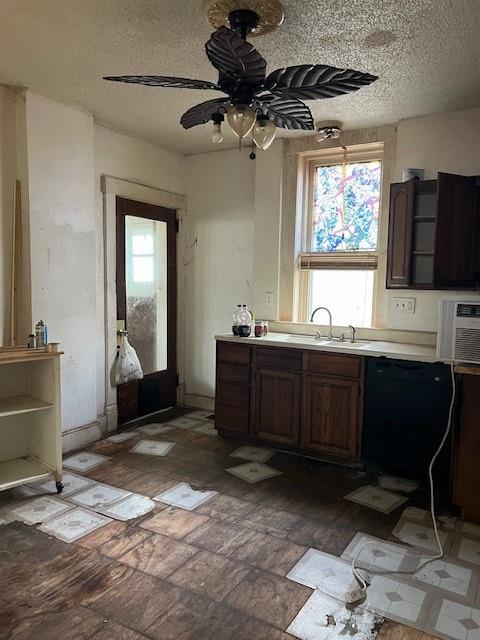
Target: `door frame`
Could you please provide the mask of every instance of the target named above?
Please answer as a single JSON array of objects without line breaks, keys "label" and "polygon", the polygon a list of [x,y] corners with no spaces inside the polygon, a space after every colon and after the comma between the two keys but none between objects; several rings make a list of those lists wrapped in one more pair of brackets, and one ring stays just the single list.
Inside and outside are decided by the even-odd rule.
[{"label": "door frame", "polygon": [[101,189],[103,196],[103,221],[104,225],[103,262],[104,267],[103,283],[99,283],[99,288],[104,287],[104,308],[103,327],[99,327],[100,335],[104,335],[104,344],[99,350],[100,354],[104,349],[104,377],[105,401],[104,406],[105,424],[101,430],[112,431],[117,428],[118,418],[116,395],[116,387],[114,383],[114,365],[117,346],[117,303],[116,280],[116,200],[117,196],[136,201],[176,210],[179,229],[177,236],[177,368],[179,375],[179,386],[177,390],[177,404],[183,403],[184,387],[184,339],[185,293],[181,285],[184,281],[185,270],[181,256],[181,247],[185,246],[185,232],[183,223],[187,209],[187,196],[150,187],[110,176],[101,175]]}]

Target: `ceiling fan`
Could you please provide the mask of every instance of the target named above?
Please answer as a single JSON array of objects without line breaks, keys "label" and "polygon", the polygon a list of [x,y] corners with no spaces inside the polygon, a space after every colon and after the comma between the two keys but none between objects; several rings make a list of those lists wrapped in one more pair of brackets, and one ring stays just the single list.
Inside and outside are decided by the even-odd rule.
[{"label": "ceiling fan", "polygon": [[219,73],[218,82],[163,76],[140,76],[136,75],[108,76],[104,80],[153,86],[221,91],[227,96],[209,100],[192,107],[182,115],[180,122],[185,129],[213,121],[212,142],[217,143],[223,140],[221,125],[226,114],[228,123],[240,140],[252,132],[255,145],[264,150],[268,148],[275,137],[277,127],[294,130],[315,130],[314,120],[309,108],[302,100],[310,100],[330,98],[353,92],[375,81],[376,76],[349,69],[342,69],[325,65],[299,65],[282,68],[266,74],[266,61],[251,43],[247,41],[247,35],[257,35],[275,30],[283,20],[283,8],[279,0],[211,0],[206,17],[217,28],[205,45],[207,57]]}]

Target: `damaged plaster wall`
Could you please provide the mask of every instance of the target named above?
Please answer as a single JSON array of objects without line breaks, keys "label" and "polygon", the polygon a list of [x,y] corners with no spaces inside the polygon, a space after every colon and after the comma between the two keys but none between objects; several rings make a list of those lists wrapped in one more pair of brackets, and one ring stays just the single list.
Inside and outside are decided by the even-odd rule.
[{"label": "damaged plaster wall", "polygon": [[62,400],[62,431],[96,422],[96,396],[96,233],[94,199],[94,129],[91,115],[28,92],[26,96],[26,122],[28,153],[28,180],[29,184],[32,304],[33,323],[43,319],[48,325],[50,341],[59,341],[64,351],[61,372]]},{"label": "damaged plaster wall", "polygon": [[14,92],[5,86],[0,85],[0,248],[0,346],[9,346],[11,336],[10,315],[12,240],[13,200],[13,189],[16,176],[17,162],[16,135],[16,97]]},{"label": "damaged plaster wall", "polygon": [[253,302],[253,244],[255,163],[248,158],[249,148],[240,152],[235,149],[191,156],[186,159],[187,169],[187,183],[188,215],[186,219],[184,256],[186,284],[185,355],[186,400],[192,402],[201,402],[201,398],[213,398],[215,383],[215,348],[214,335],[231,329],[233,307],[239,303],[244,303],[251,307]]},{"label": "damaged plaster wall", "polygon": [[[185,157],[176,152],[163,149],[144,140],[121,133],[99,124],[94,124],[95,164],[95,221],[98,240],[96,260],[97,264],[96,337],[96,355],[97,415],[103,415],[105,408],[105,304],[104,287],[115,287],[115,282],[104,282],[104,242],[103,195],[101,191],[101,176],[105,175],[130,181],[158,189],[181,194],[185,193]],[[112,362],[115,355],[113,352],[107,356]],[[107,224],[114,225],[115,221],[110,220]]]}]

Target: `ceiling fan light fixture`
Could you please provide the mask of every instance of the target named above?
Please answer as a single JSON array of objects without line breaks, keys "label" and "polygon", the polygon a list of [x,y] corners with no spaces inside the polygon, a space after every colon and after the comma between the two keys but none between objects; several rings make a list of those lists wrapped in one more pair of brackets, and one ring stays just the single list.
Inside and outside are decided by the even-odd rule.
[{"label": "ceiling fan light fixture", "polygon": [[273,121],[272,121],[265,115],[258,116],[253,128],[253,139],[257,147],[262,150],[267,150],[270,146],[275,138],[276,134],[276,127]]},{"label": "ceiling fan light fixture", "polygon": [[241,139],[250,133],[255,123],[256,115],[253,108],[246,104],[233,104],[227,111],[227,120],[234,133]]}]

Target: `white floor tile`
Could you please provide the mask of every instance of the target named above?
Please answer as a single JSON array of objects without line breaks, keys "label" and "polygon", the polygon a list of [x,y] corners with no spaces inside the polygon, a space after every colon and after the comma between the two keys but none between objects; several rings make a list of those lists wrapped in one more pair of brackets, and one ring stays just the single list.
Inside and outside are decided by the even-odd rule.
[{"label": "white floor tile", "polygon": [[[93,484],[94,481],[85,477],[69,473],[64,473],[62,480],[64,487],[61,494],[58,494],[63,498],[83,489]],[[56,482],[52,479],[30,486],[40,493],[48,493],[57,495]]]},{"label": "white floor tile", "polygon": [[226,471],[250,483],[254,483],[277,476],[282,475],[282,472],[262,463],[252,462],[226,469]]},{"label": "white floor tile", "polygon": [[[332,597],[337,598],[344,602],[346,594],[353,590],[358,590],[359,586],[352,573],[351,563],[332,555],[310,548],[290,571],[287,576],[288,579],[314,589],[318,589],[323,593]],[[367,572],[362,572],[363,576],[368,580]]]},{"label": "white floor tile", "polygon": [[419,488],[419,483],[413,480],[396,477],[395,476],[383,475],[385,476],[380,476],[378,480],[379,486],[385,489],[393,491],[400,491],[404,493],[412,493]]},{"label": "white floor tile", "polygon": [[[376,635],[376,626],[379,619],[372,613],[363,609],[357,608],[352,612],[347,610],[343,603],[323,594],[319,591],[314,591],[304,606],[287,629],[287,633],[303,640],[342,640],[353,637],[357,640],[373,640]],[[327,620],[335,623],[327,626]]]},{"label": "white floor tile", "polygon": [[451,592],[461,596],[467,596],[472,576],[472,571],[465,567],[443,560],[439,560],[428,563],[413,575],[418,580],[422,582]]},{"label": "white floor tile", "polygon": [[457,640],[480,640],[480,610],[470,606],[451,601],[447,599],[443,599],[438,615],[435,618],[432,631],[444,637],[448,637]]},{"label": "white floor tile", "polygon": [[459,548],[457,556],[460,560],[477,565],[480,565],[480,541],[476,541],[465,538],[463,538],[460,542]]},{"label": "white floor tile", "polygon": [[[428,527],[423,525],[406,521],[401,518],[392,532],[393,535],[403,542],[407,544],[434,552],[438,551],[438,547],[433,528]],[[446,545],[448,538],[447,532],[439,531],[439,536],[443,546]]]},{"label": "white floor tile", "polygon": [[399,618],[410,623],[418,624],[422,606],[427,594],[425,590],[405,584],[393,579],[381,576],[375,576],[371,584],[367,590],[367,598],[365,606],[373,608],[378,614],[395,619]]},{"label": "white floor tile", "polygon": [[186,417],[197,420],[205,420],[211,416],[212,416],[213,412],[211,411],[196,410],[188,414]]},{"label": "white floor tile", "polygon": [[69,457],[63,460],[63,465],[64,467],[73,469],[77,471],[87,471],[92,469],[109,460],[109,457],[89,452],[80,452]]},{"label": "white floor tile", "polygon": [[49,519],[72,508],[70,504],[64,502],[56,498],[45,496],[41,496],[26,501],[16,507],[12,508],[11,511],[15,518],[29,525],[33,525],[44,522]]},{"label": "white floor tile", "polygon": [[248,446],[242,446],[229,455],[232,457],[250,461],[259,462],[263,463],[270,459],[274,454],[273,450],[258,447]]},{"label": "white floor tile", "polygon": [[166,423],[173,427],[184,429],[190,429],[199,426],[200,420],[192,419],[189,413],[189,417],[182,417],[171,420]]},{"label": "white floor tile", "polygon": [[132,449],[128,450],[133,453],[148,455],[159,456],[166,456],[169,451],[174,447],[175,443],[171,442],[156,441],[150,440],[140,440]]},{"label": "white floor tile", "polygon": [[174,487],[154,497],[153,499],[164,503],[190,511],[193,510],[202,504],[215,497],[219,493],[215,491],[200,491],[194,490],[188,483],[180,483]]},{"label": "white floor tile", "polygon": [[[401,519],[414,520],[432,529],[433,526],[431,512],[426,510],[421,509],[414,507],[406,507],[401,514]],[[457,519],[451,516],[442,514],[440,515],[436,514],[438,530],[447,531],[454,531],[457,524]]]},{"label": "white floor tile", "polygon": [[114,443],[120,443],[128,440],[138,436],[139,434],[135,431],[125,431],[120,433],[112,435],[106,438],[107,441]]},{"label": "white floor tile", "polygon": [[137,494],[132,494],[127,497],[101,510],[101,513],[107,516],[118,520],[125,521],[143,516],[153,510],[155,506],[154,501],[147,497]]},{"label": "white floor tile", "polygon": [[138,428],[137,430],[145,435],[150,436],[154,436],[163,434],[173,430],[174,427],[165,424],[155,423],[144,425]]},{"label": "white floor tile", "polygon": [[61,540],[67,543],[73,542],[103,526],[113,521],[109,518],[89,510],[79,507],[73,509],[65,514],[50,520],[39,527],[40,530]]},{"label": "white floor tile", "polygon": [[[369,535],[358,533],[347,547],[342,554],[341,558],[351,561],[360,551],[360,555],[358,556],[356,566],[394,571],[398,571],[408,554],[408,548],[381,540]],[[367,542],[372,543],[365,547]]]},{"label": "white floor tile", "polygon": [[126,498],[131,493],[118,488],[103,484],[98,483],[84,490],[69,497],[69,501],[84,507],[95,509],[104,508],[123,498]]},{"label": "white floor tile", "polygon": [[388,514],[409,500],[408,498],[391,492],[381,488],[369,485],[356,490],[346,496],[345,499],[373,509],[385,514]]},{"label": "white floor tile", "polygon": [[480,538],[480,525],[475,524],[468,522],[462,522],[460,526],[460,532],[463,533],[476,537]]},{"label": "white floor tile", "polygon": [[402,518],[406,517],[407,518],[416,520],[423,521],[429,513],[428,511],[415,507],[411,506],[407,506],[403,511],[401,515]]},{"label": "white floor tile", "polygon": [[208,421],[203,424],[199,426],[194,428],[193,431],[212,436],[217,436],[218,432],[215,427],[213,422],[212,421]]}]

